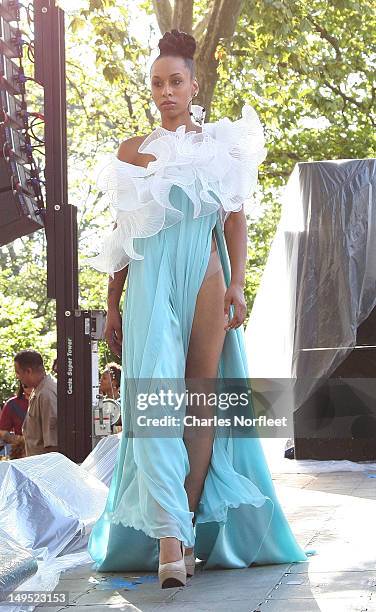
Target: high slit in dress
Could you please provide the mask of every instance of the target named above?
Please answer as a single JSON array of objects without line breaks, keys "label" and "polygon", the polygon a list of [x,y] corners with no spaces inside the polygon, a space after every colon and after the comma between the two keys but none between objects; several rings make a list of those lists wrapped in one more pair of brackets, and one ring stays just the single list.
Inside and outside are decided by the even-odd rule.
[{"label": "high slit in dress", "polygon": [[204,281],[211,276],[222,269],[222,265],[221,264],[220,259],[216,245],[215,239],[213,234],[211,244],[211,250],[209,258],[208,266],[204,276]]},{"label": "high slit in dress", "polygon": [[[123,430],[105,509],[91,531],[88,548],[98,571],[156,571],[158,567],[159,539],[168,536],[177,537],[187,547],[194,546],[196,557],[204,561],[204,568],[244,568],[250,565],[305,561],[307,556],[295,539],[277,498],[259,438],[233,435],[232,428],[216,429],[211,459],[193,524],[184,483],[190,467],[181,424],[155,434],[141,432],[137,424],[138,409],[134,400],[142,382],[148,393],[157,391],[166,384],[183,388],[186,360],[198,292],[204,279],[222,268],[225,286],[230,284],[231,270],[224,235],[224,222],[231,211],[240,211],[256,184],[258,166],[266,155],[262,126],[253,108],[245,104],[240,120],[234,121],[225,118],[203,125],[202,133],[188,132],[183,124],[174,132],[161,128],[154,129],[138,150],[155,156],[146,169],[123,162],[113,156],[98,183],[101,189],[108,192],[116,213],[117,227],[104,241],[101,252],[86,261],[96,269],[111,274],[129,265],[123,308],[123,334],[121,396]],[[218,380],[249,378],[244,339],[244,328],[227,331],[219,362]],[[171,417],[176,415],[175,406],[164,406],[162,412]]]}]

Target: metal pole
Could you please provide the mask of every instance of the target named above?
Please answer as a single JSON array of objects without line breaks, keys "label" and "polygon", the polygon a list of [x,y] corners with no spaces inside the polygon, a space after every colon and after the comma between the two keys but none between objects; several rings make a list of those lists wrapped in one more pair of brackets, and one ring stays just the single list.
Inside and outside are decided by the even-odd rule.
[{"label": "metal pole", "polygon": [[91,434],[92,411],[91,400],[91,355],[90,312],[78,310],[78,277],[77,208],[67,202],[67,133],[64,28],[64,12],[51,0],[35,0],[35,60],[36,66],[35,79],[44,86],[45,145],[46,159],[46,197],[47,277],[47,297],[56,299],[57,344],[58,360],[57,365],[58,389],[58,437],[59,451],[75,461],[81,462],[92,449]]}]

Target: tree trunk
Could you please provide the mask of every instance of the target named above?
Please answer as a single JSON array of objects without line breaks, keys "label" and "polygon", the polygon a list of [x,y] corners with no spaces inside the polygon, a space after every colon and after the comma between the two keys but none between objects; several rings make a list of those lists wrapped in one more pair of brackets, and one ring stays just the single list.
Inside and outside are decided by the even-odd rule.
[{"label": "tree trunk", "polygon": [[218,77],[218,60],[215,55],[220,39],[230,39],[234,34],[239,16],[245,0],[210,0],[208,12],[200,23],[196,24],[193,30],[193,0],[175,0],[173,10],[169,0],[153,0],[153,4],[161,34],[173,28],[179,29],[188,33],[192,33],[196,37],[197,47],[195,58],[196,68],[196,74],[200,89],[196,102],[206,108],[206,120],[210,119],[210,113],[213,96]]}]

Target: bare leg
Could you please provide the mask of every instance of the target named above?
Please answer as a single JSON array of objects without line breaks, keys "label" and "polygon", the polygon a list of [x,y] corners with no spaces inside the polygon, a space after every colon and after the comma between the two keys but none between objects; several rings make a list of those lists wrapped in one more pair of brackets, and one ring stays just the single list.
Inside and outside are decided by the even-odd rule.
[{"label": "bare leg", "polygon": [[[191,391],[204,391],[208,393],[215,390],[214,382],[206,379],[216,379],[219,361],[226,333],[224,329],[225,322],[224,315],[224,296],[226,288],[222,269],[204,279],[198,295],[189,346],[186,367],[187,388]],[[195,512],[200,499],[211,458],[214,434],[214,426],[210,426],[185,427],[184,439],[188,453],[190,465],[190,472],[186,479],[185,484],[190,510]],[[203,418],[209,418],[213,416],[215,409],[211,406],[203,406],[202,402],[192,403],[187,408],[187,413]]]},{"label": "bare leg", "polygon": [[[224,298],[226,288],[222,268],[218,271],[205,278],[198,293],[187,358],[185,376],[187,380],[187,388],[191,391],[200,391],[200,379],[216,379],[219,361],[225,337]],[[184,438],[188,453],[190,465],[190,472],[185,481],[185,486],[188,498],[189,509],[194,512],[200,499],[205,479],[211,458],[214,432],[214,427],[208,426],[207,428],[199,427],[185,427]],[[180,544],[176,538],[161,538],[160,543],[160,563],[181,559]],[[202,418],[212,416],[213,411],[212,407],[191,404],[187,409],[187,414],[193,414]],[[210,381],[202,381],[202,390],[208,392]],[[193,549],[186,549],[187,554]]]}]

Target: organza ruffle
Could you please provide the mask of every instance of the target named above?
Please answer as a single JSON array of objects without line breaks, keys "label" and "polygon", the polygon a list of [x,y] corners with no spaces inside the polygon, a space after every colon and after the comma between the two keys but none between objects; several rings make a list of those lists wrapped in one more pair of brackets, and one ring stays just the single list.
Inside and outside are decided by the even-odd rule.
[{"label": "organza ruffle", "polygon": [[263,128],[255,110],[247,104],[242,108],[242,117],[235,121],[225,118],[203,125],[202,132],[186,131],[186,125],[181,125],[174,132],[158,126],[143,142],[137,151],[156,157],[145,168],[120,160],[112,153],[98,172],[97,187],[107,196],[117,227],[104,238],[100,252],[95,256],[86,258],[84,262],[100,271],[111,275],[125,267],[133,259],[144,259],[134,249],[133,242],[134,238],[147,238],[182,220],[182,213],[170,203],[170,190],[175,185],[184,191],[192,203],[194,218],[219,212],[223,227],[228,215],[244,208],[247,213],[247,200],[257,185],[258,167],[266,156]]}]

